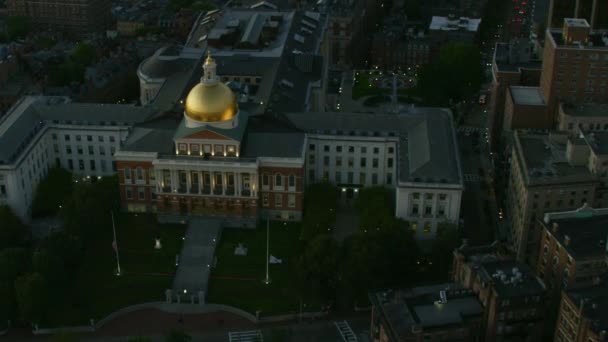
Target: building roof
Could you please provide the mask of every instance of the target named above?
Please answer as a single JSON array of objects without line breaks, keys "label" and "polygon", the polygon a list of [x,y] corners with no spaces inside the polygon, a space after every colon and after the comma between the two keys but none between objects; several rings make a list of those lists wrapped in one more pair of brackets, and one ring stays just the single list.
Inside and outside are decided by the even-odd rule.
[{"label": "building roof", "polygon": [[608,154],[608,132],[600,131],[595,131],[591,132],[583,132],[583,138],[591,148],[595,154],[600,155],[604,155]]},{"label": "building roof", "polygon": [[182,120],[179,125],[175,131],[174,138],[177,139],[183,138],[196,133],[207,130],[214,132],[240,142],[243,138],[247,125],[249,114],[243,111],[238,111],[238,123],[236,127],[229,129],[220,128],[216,127],[212,124],[209,124],[198,127],[192,128],[186,126],[185,120]]},{"label": "building roof", "polygon": [[564,247],[573,258],[602,258],[608,255],[607,241],[608,239],[608,208],[595,209],[585,206],[573,211],[546,213],[543,222],[547,231]]},{"label": "building roof", "polygon": [[543,294],[544,290],[544,285],[535,275],[533,271],[527,265],[514,260],[499,260],[499,261],[484,263],[480,265],[479,274],[483,281],[487,282],[491,282],[495,290],[499,297],[504,298],[527,296],[539,296]]},{"label": "building roof", "polygon": [[451,31],[463,31],[476,32],[478,29],[481,22],[481,18],[470,18],[464,17],[454,18],[439,16],[433,16],[429,28],[430,30]]},{"label": "building roof", "polygon": [[565,47],[570,49],[593,50],[597,50],[606,51],[608,48],[608,37],[604,33],[600,31],[596,32],[590,32],[588,36],[588,43],[579,42],[568,44],[565,43],[563,35],[563,31],[558,29],[553,29],[548,32],[550,37],[553,41],[557,47]]},{"label": "building roof", "polygon": [[67,124],[83,126],[88,125],[121,125],[125,126],[145,121],[150,118],[156,113],[153,108],[114,104],[76,103],[72,103],[69,98],[63,97],[37,96],[27,96],[20,99],[5,115],[0,118],[0,164],[8,164],[14,162],[35,136],[45,125],[54,124]]},{"label": "building roof", "polygon": [[[395,341],[404,339],[412,334],[412,330],[416,328],[429,329],[439,329],[443,327],[450,327],[456,325],[462,325],[466,320],[471,318],[476,319],[482,316],[483,308],[477,297],[471,290],[463,289],[452,283],[420,287],[399,291],[386,291],[370,294],[370,299],[380,315],[380,319],[384,321],[387,332]],[[445,290],[447,301],[441,304],[440,292]]]},{"label": "building roof", "polygon": [[546,104],[544,100],[541,92],[540,87],[518,86],[510,86],[509,88],[512,100],[514,104],[522,105],[541,106],[545,106]]},{"label": "building roof", "polygon": [[247,135],[243,155],[243,157],[266,157],[289,158],[303,158],[304,148],[305,134],[298,132],[285,133],[281,132],[249,132]]},{"label": "building roof", "polygon": [[588,103],[577,105],[571,105],[563,103],[560,103],[561,108],[566,115],[574,116],[579,117],[597,117],[608,118],[608,104],[602,104]]},{"label": "building roof", "polygon": [[608,329],[608,277],[604,276],[600,283],[595,285],[566,291],[567,294],[576,305],[583,305],[583,315],[590,320],[590,328],[594,333],[599,335],[603,330],[604,334]]},{"label": "building roof", "polygon": [[523,69],[539,70],[540,71],[542,67],[542,62],[534,55],[533,42],[526,39],[518,39],[507,43],[499,42],[495,44],[493,59],[497,69],[500,72],[517,72]]},{"label": "building roof", "polygon": [[518,131],[514,133],[514,146],[524,180],[527,185],[540,185],[574,183],[593,183],[597,181],[595,176],[583,165],[571,165],[567,159],[566,152],[567,136],[559,134],[549,134],[527,133]]},{"label": "building roof", "polygon": [[287,118],[298,128],[304,131],[315,134],[336,135],[391,139],[399,142],[398,153],[399,151],[398,169],[400,182],[439,183],[462,184],[460,160],[451,115],[448,109],[434,108],[411,108],[400,113],[382,114],[333,112],[315,113],[293,113],[287,114]]},{"label": "building roof", "polygon": [[166,46],[159,49],[151,56],[145,59],[139,66],[139,73],[149,78],[164,79],[177,72],[188,68],[192,64],[192,60],[180,58],[180,51],[175,46]]},{"label": "building roof", "polygon": [[491,262],[504,259],[508,256],[507,248],[503,242],[495,241],[491,244],[474,246],[470,246],[466,243],[461,246],[455,250],[455,254],[464,256],[466,262],[471,263],[477,265],[488,262]]}]

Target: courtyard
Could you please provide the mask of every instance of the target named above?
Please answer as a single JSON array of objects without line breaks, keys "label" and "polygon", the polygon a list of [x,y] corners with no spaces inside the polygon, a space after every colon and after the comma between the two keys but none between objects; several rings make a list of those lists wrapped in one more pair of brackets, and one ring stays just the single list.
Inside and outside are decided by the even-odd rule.
[{"label": "courtyard", "polygon": [[[158,224],[154,215],[133,215],[121,214],[116,216],[116,230],[122,275],[116,276],[116,258],[112,245],[112,227],[100,232],[86,244],[81,266],[69,288],[61,294],[52,295],[47,321],[41,322],[40,327],[50,327],[72,325],[88,325],[90,319],[99,320],[116,310],[130,305],[163,300],[165,290],[170,288],[175,270],[175,257],[180,251],[186,226],[177,224]],[[155,250],[155,240],[159,236],[163,248]]]}]

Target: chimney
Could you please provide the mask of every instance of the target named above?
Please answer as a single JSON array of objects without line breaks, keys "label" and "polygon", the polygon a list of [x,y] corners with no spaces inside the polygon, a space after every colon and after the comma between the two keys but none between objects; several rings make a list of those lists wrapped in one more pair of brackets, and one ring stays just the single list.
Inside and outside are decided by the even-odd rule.
[{"label": "chimney", "polygon": [[559,226],[557,222],[554,222],[552,226],[552,230],[554,234],[555,233],[558,231]]},{"label": "chimney", "polygon": [[565,235],[564,238],[564,244],[565,246],[569,246],[570,244],[571,239],[570,239],[569,235]]}]

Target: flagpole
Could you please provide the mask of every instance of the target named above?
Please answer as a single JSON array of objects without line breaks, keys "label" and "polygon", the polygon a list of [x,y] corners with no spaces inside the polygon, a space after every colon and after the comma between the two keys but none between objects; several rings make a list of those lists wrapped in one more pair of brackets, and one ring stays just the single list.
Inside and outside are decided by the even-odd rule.
[{"label": "flagpole", "polygon": [[118,248],[116,232],[114,218],[113,211],[111,211],[112,224],[113,230],[113,237],[114,235],[113,246],[115,251],[117,263],[117,275],[119,276],[121,275],[121,271],[120,264]]},{"label": "flagpole", "polygon": [[267,241],[266,260],[266,275],[265,284],[269,284],[270,283],[269,272],[269,218],[267,218]]}]

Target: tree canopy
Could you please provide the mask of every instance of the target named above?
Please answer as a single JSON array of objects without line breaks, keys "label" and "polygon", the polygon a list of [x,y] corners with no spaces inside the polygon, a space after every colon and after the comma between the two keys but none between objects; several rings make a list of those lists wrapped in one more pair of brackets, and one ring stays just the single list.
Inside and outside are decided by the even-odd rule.
[{"label": "tree canopy", "polygon": [[391,191],[383,187],[371,187],[360,190],[358,197],[355,202],[355,207],[359,213],[359,227],[362,232],[381,231],[400,229],[407,227],[407,223],[395,217],[393,207]]},{"label": "tree canopy", "polygon": [[117,180],[117,177],[104,177],[100,181],[93,183],[77,183],[71,197],[66,201],[66,205],[61,208],[60,215],[63,218],[65,227],[67,232],[86,240],[95,232],[111,225],[110,216],[110,211],[118,211],[120,203]]},{"label": "tree canopy", "polygon": [[435,62],[429,63],[422,68],[418,82],[417,91],[427,104],[443,106],[448,105],[452,102],[458,102],[470,98],[478,92],[483,81],[484,73],[480,53],[477,47],[471,44],[461,43],[450,43],[441,48],[439,59]]},{"label": "tree canopy", "polygon": [[26,241],[29,234],[28,232],[27,225],[23,224],[19,217],[17,217],[9,206],[5,205],[0,206],[0,230],[0,250],[5,248],[22,246]]},{"label": "tree canopy", "polygon": [[59,206],[65,202],[72,192],[73,182],[71,173],[64,169],[59,167],[55,167],[50,169],[47,176],[38,184],[32,206],[32,216],[37,217],[42,217],[54,215],[59,211]]},{"label": "tree canopy", "polygon": [[438,276],[441,278],[447,278],[453,262],[452,254],[455,249],[461,245],[460,233],[459,233],[457,225],[446,223],[440,223],[437,228],[437,235],[432,245],[431,255],[432,265],[431,270],[433,274]]},{"label": "tree canopy", "polygon": [[303,297],[314,296],[326,299],[332,298],[335,294],[336,279],[336,270],[338,267],[339,244],[328,234],[323,234],[315,237],[306,244],[302,254],[298,258],[296,267],[298,278],[298,283],[301,288],[301,293]]},{"label": "tree canopy", "polygon": [[337,188],[328,182],[311,184],[306,190],[306,194],[304,198],[303,231],[303,239],[310,239],[320,234],[326,234],[332,228],[336,218],[336,214],[338,198],[337,193]]},{"label": "tree canopy", "polygon": [[46,281],[43,276],[38,273],[29,273],[20,277],[15,280],[15,286],[16,296],[20,317],[24,323],[26,322],[30,322],[34,323],[39,321],[44,317],[46,310],[46,305],[48,297]]},{"label": "tree canopy", "polygon": [[13,40],[19,38],[25,38],[31,29],[31,24],[29,18],[22,16],[9,16],[6,20],[6,28],[7,34],[9,39]]}]

